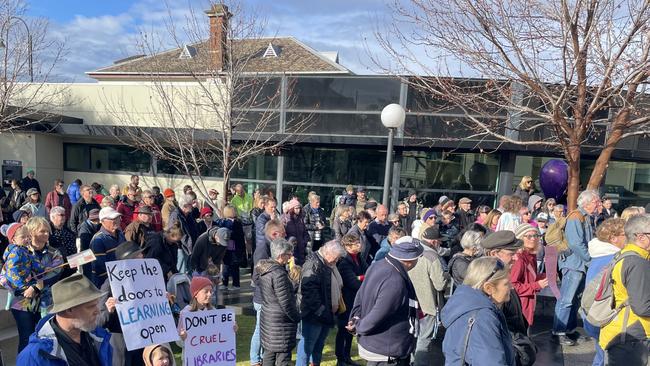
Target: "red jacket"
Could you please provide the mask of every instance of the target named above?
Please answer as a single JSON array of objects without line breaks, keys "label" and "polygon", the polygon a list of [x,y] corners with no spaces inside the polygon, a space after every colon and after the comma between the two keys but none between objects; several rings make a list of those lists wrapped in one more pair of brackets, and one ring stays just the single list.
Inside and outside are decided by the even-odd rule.
[{"label": "red jacket", "polygon": [[[59,205],[59,201],[58,194],[55,190],[49,192],[46,196],[45,201],[45,206],[48,216],[51,208],[55,207]],[[66,221],[70,218],[71,214],[72,205],[68,194],[64,192],[63,197],[63,208],[65,209]]]},{"label": "red jacket", "polygon": [[[152,221],[151,223],[151,227],[155,232],[159,232],[162,231],[163,227],[162,222],[161,211],[160,209],[157,205],[153,204],[149,205],[153,213]],[[132,216],[132,221],[138,220],[137,219],[137,212],[136,214],[135,210]],[[144,203],[140,203],[137,207],[145,206],[145,204]]]},{"label": "red jacket", "polygon": [[529,326],[532,326],[534,316],[536,300],[536,295],[541,289],[537,281],[545,278],[545,274],[537,274],[537,267],[536,256],[525,250],[518,254],[518,259],[513,263],[510,274],[510,278],[513,286],[521,301],[523,314],[528,322]]},{"label": "red jacket", "polygon": [[124,202],[120,201],[117,206],[117,211],[122,215],[121,220],[121,224],[120,224],[122,231],[133,221],[133,215],[135,211],[135,205],[132,206]]}]

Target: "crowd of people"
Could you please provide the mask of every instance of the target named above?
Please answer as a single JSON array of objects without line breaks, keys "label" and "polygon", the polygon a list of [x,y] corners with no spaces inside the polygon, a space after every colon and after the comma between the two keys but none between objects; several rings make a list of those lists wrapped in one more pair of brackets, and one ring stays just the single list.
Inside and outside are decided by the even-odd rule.
[{"label": "crowd of people", "polygon": [[[235,184],[223,199],[215,188],[200,197],[187,185],[178,194],[172,188],[142,188],[136,174],[125,187],[82,184],[78,179],[67,187],[58,179],[43,203],[39,184],[31,170],[23,181],[13,181],[11,193],[0,197],[3,248],[0,284],[10,291],[7,307],[15,319],[19,334],[18,359],[26,364],[115,365],[167,365],[175,362],[168,344],[127,352],[106,275],[105,262],[136,258],[157,258],[169,289],[174,289],[180,275],[190,279],[187,303],[179,303],[178,296],[169,296],[178,313],[215,308],[217,291],[237,291],[240,287],[240,271],[251,271],[256,324],[250,343],[250,365],[289,365],[295,348],[298,366],[320,365],[326,339],[333,328],[336,332],[335,352],[338,366],[357,366],[351,355],[353,338],[357,337],[359,356],[370,365],[430,365],[442,357],[447,365],[530,365],[535,362],[536,347],[530,336],[539,292],[550,285],[560,284],[552,331],[553,342],[572,347],[580,341],[578,330],[582,291],[608,267],[611,271],[615,317],[600,327],[583,320],[585,332],[596,340],[594,365],[646,365],[650,330],[650,231],[650,218],[643,207],[630,206],[618,215],[609,199],[592,190],[580,193],[575,211],[535,192],[533,179],[525,176],[512,195],[500,197],[496,209],[482,204],[475,208],[467,196],[456,202],[443,194],[434,207],[424,207],[413,189],[394,211],[370,198],[363,187],[348,186],[336,200],[331,216],[326,216],[317,193],[310,191],[306,203],[293,196],[279,205],[271,189],[257,189],[250,195],[242,184]],[[77,270],[66,267],[67,257],[90,249],[97,259]],[[551,232],[559,232],[566,246],[551,244]],[[435,341],[442,342],[442,354],[435,354]]]}]

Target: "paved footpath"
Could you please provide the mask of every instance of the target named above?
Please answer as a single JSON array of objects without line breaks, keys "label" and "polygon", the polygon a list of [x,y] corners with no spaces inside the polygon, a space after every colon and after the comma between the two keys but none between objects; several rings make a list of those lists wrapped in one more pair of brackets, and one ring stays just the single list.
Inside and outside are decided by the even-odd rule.
[{"label": "paved footpath", "polygon": [[[533,338],[539,349],[535,365],[546,366],[590,366],[594,353],[594,340],[584,341],[573,347],[563,347],[551,342],[550,333],[554,303],[554,299],[541,297],[538,301],[536,321],[531,333]],[[5,366],[16,366],[17,333],[11,312],[2,310],[0,314],[0,349]],[[223,305],[234,309],[237,314],[255,315],[252,305],[252,289],[250,285],[250,274],[242,274],[241,289],[237,291],[219,292],[219,298],[223,300]],[[0,304],[6,304],[6,291],[0,289]],[[438,359],[432,363],[436,365],[443,364]],[[440,343],[435,347],[440,350]]]}]

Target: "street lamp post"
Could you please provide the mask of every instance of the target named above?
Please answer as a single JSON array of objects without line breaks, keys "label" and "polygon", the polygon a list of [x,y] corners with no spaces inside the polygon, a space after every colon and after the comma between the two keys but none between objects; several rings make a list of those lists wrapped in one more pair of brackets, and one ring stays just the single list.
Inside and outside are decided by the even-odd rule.
[{"label": "street lamp post", "polygon": [[400,104],[390,104],[383,108],[381,115],[381,123],[389,130],[387,147],[385,172],[382,202],[390,211],[389,194],[392,171],[393,145],[393,141],[395,130],[403,125],[405,120],[405,110]]},{"label": "street lamp post", "polygon": [[[15,16],[10,16],[5,24],[8,28],[12,20],[17,20],[24,25],[27,32],[28,42],[28,67],[30,78],[30,82],[34,82],[33,67],[33,46],[31,34],[28,26],[26,22],[22,18]],[[7,47],[4,40],[0,38],[0,49]],[[3,28],[4,31],[4,25]]]}]

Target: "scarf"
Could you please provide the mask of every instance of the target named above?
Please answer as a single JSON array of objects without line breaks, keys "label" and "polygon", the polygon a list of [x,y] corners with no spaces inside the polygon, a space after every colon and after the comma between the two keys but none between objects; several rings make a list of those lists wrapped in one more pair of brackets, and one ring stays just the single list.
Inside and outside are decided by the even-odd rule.
[{"label": "scarf", "polygon": [[340,274],[336,265],[331,266],[331,300],[332,312],[335,313],[339,310],[339,300],[342,295],[341,290],[343,286],[342,278]]}]

